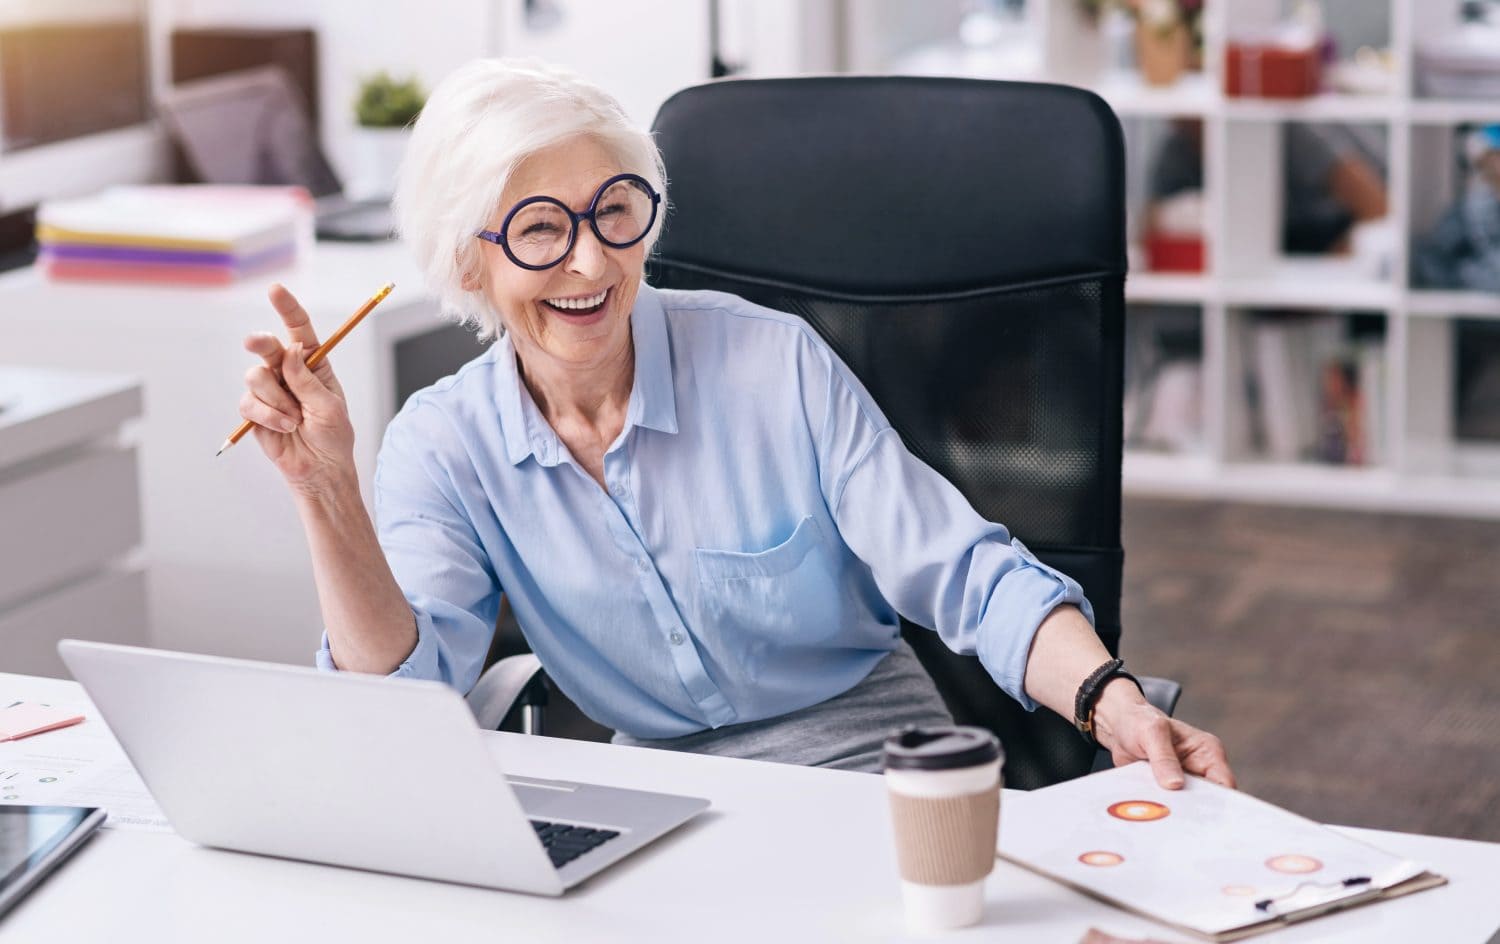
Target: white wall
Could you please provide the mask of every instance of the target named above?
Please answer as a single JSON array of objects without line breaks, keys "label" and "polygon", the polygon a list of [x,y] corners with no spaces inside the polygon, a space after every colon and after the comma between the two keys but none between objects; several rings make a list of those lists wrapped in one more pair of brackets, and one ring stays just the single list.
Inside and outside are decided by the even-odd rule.
[{"label": "white wall", "polygon": [[884,72],[903,53],[922,45],[956,39],[963,12],[975,4],[961,0],[926,0],[916,3],[906,0],[849,0],[844,6],[843,68],[856,73]]},{"label": "white wall", "polygon": [[[430,87],[463,61],[482,55],[532,56],[571,67],[615,94],[635,121],[648,126],[661,103],[678,89],[707,80],[710,73],[709,0],[542,0],[538,6],[557,15],[528,19],[524,0],[368,0],[255,0],[150,0],[159,6],[163,32],[175,26],[241,25],[310,27],[318,31],[323,112],[321,133],[331,160],[347,178],[352,162],[352,103],[360,76],[382,69],[398,75],[414,74]],[[840,0],[721,0],[723,41],[728,58],[744,66],[746,75],[779,75],[834,71],[840,65],[845,14]]]},{"label": "white wall", "polygon": [[[153,92],[158,94],[169,85],[169,34],[174,28],[202,26],[310,27],[318,32],[322,113],[320,135],[332,162],[347,182],[354,170],[353,103],[361,77],[383,69],[399,76],[413,74],[430,88],[457,65],[483,55],[533,56],[571,66],[615,94],[635,121],[648,126],[662,102],[680,88],[709,79],[709,0],[542,0],[541,7],[557,12],[550,25],[529,22],[521,0],[89,0],[117,5],[143,4],[149,12]],[[842,35],[851,16],[839,0],[721,0],[725,56],[743,67],[745,75],[779,75],[834,71],[845,57]],[[141,182],[165,179],[169,156],[159,127],[155,122],[8,157],[0,173],[0,209],[33,204],[44,195],[82,194],[114,182]],[[23,0],[34,7],[45,0]]]},{"label": "white wall", "polygon": [[347,177],[352,168],[353,103],[361,77],[383,69],[399,76],[413,74],[430,87],[458,64],[491,52],[495,18],[491,3],[480,0],[373,0],[363,3],[347,0],[158,0],[164,7],[165,29],[209,26],[310,27],[318,32],[319,78],[322,109],[321,137],[336,168]]},{"label": "white wall", "polygon": [[635,122],[648,127],[661,103],[678,89],[707,80],[710,72],[708,0],[547,0],[545,6],[558,11],[558,20],[550,25],[528,25],[522,0],[504,0],[497,4],[499,11],[496,49],[504,55],[534,57],[570,67],[615,95]]}]

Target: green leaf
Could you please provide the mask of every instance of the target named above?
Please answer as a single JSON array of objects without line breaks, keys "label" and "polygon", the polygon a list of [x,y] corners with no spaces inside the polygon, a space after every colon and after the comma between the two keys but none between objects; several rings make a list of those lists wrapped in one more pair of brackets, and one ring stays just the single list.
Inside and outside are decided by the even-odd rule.
[{"label": "green leaf", "polygon": [[359,92],[354,104],[358,124],[367,127],[405,127],[415,120],[425,103],[427,94],[415,76],[399,81],[382,71],[361,80]]}]

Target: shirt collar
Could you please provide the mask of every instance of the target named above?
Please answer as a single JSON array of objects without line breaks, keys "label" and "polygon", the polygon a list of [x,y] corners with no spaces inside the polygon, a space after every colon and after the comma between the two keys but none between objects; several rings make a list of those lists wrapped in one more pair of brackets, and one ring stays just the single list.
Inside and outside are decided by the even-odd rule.
[{"label": "shirt collar", "polygon": [[[670,349],[664,310],[657,292],[643,282],[640,286],[631,317],[635,363],[633,387],[627,408],[626,427],[640,426],[671,434],[678,432]],[[562,445],[536,405],[521,379],[513,347],[507,334],[496,342],[493,353],[497,366],[496,395],[508,461],[515,466],[533,454],[542,465],[552,466],[561,460]]]},{"label": "shirt collar", "polygon": [[640,286],[632,316],[632,327],[635,359],[633,387],[627,417],[627,425],[637,425],[670,434],[676,434],[678,430],[670,347],[665,314],[658,291],[643,282]]}]

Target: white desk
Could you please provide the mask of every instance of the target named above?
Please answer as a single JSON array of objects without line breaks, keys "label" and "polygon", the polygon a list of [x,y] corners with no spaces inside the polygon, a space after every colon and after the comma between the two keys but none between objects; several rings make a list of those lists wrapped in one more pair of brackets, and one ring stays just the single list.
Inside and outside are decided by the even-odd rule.
[{"label": "white desk", "polygon": [[[877,776],[497,733],[492,746],[512,772],[711,797],[714,807],[700,818],[556,900],[198,848],[170,834],[106,830],[0,924],[0,942],[94,941],[213,942],[524,942],[819,941],[905,940],[883,781]],[[1429,864],[1451,878],[1448,886],[1288,928],[1263,939],[1272,942],[1427,942],[1483,944],[1500,925],[1500,845],[1348,828],[1349,834]],[[1191,940],[1000,861],[991,877],[983,922],[942,940],[1075,944],[1090,926],[1131,937],[1176,941]],[[73,683],[0,674],[0,695],[80,701],[85,697]],[[420,776],[393,760],[392,776]],[[441,800],[441,781],[434,777],[433,797]]]}]

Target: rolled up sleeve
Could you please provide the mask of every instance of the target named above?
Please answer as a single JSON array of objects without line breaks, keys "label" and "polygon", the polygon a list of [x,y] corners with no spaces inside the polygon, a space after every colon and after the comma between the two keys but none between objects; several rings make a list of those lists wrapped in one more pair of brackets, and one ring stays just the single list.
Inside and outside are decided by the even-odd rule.
[{"label": "rolled up sleeve", "polygon": [[1030,712],[1038,706],[1025,692],[1024,677],[1032,641],[1041,623],[1060,604],[1076,604],[1093,625],[1093,611],[1078,582],[1042,562],[1001,524],[984,520],[952,484],[909,451],[847,369],[835,359],[830,362],[828,398],[817,406],[814,429],[821,429],[820,469],[829,506],[846,544],[870,569],[881,594],[906,619],[936,631],[953,652],[977,656],[998,685]]},{"label": "rolled up sleeve", "polygon": [[[453,664],[452,658],[444,659],[440,657],[441,646],[430,615],[424,612],[414,612],[418,634],[418,642],[404,662],[388,675],[392,678],[411,678],[443,681],[454,684],[444,669],[444,663]],[[326,631],[322,635],[321,647],[315,654],[315,663],[317,668],[323,671],[334,672],[340,670],[332,658],[328,637]]]},{"label": "rolled up sleeve", "polygon": [[[405,411],[389,426],[379,455],[374,489],[377,536],[393,574],[413,614],[419,638],[413,650],[391,676],[442,681],[464,694],[476,683],[491,642],[500,604],[501,588],[490,561],[433,445],[432,424],[447,421],[429,408],[416,415]],[[336,670],[325,631],[315,662],[320,669]],[[418,428],[419,419],[428,424],[426,431]]]}]

